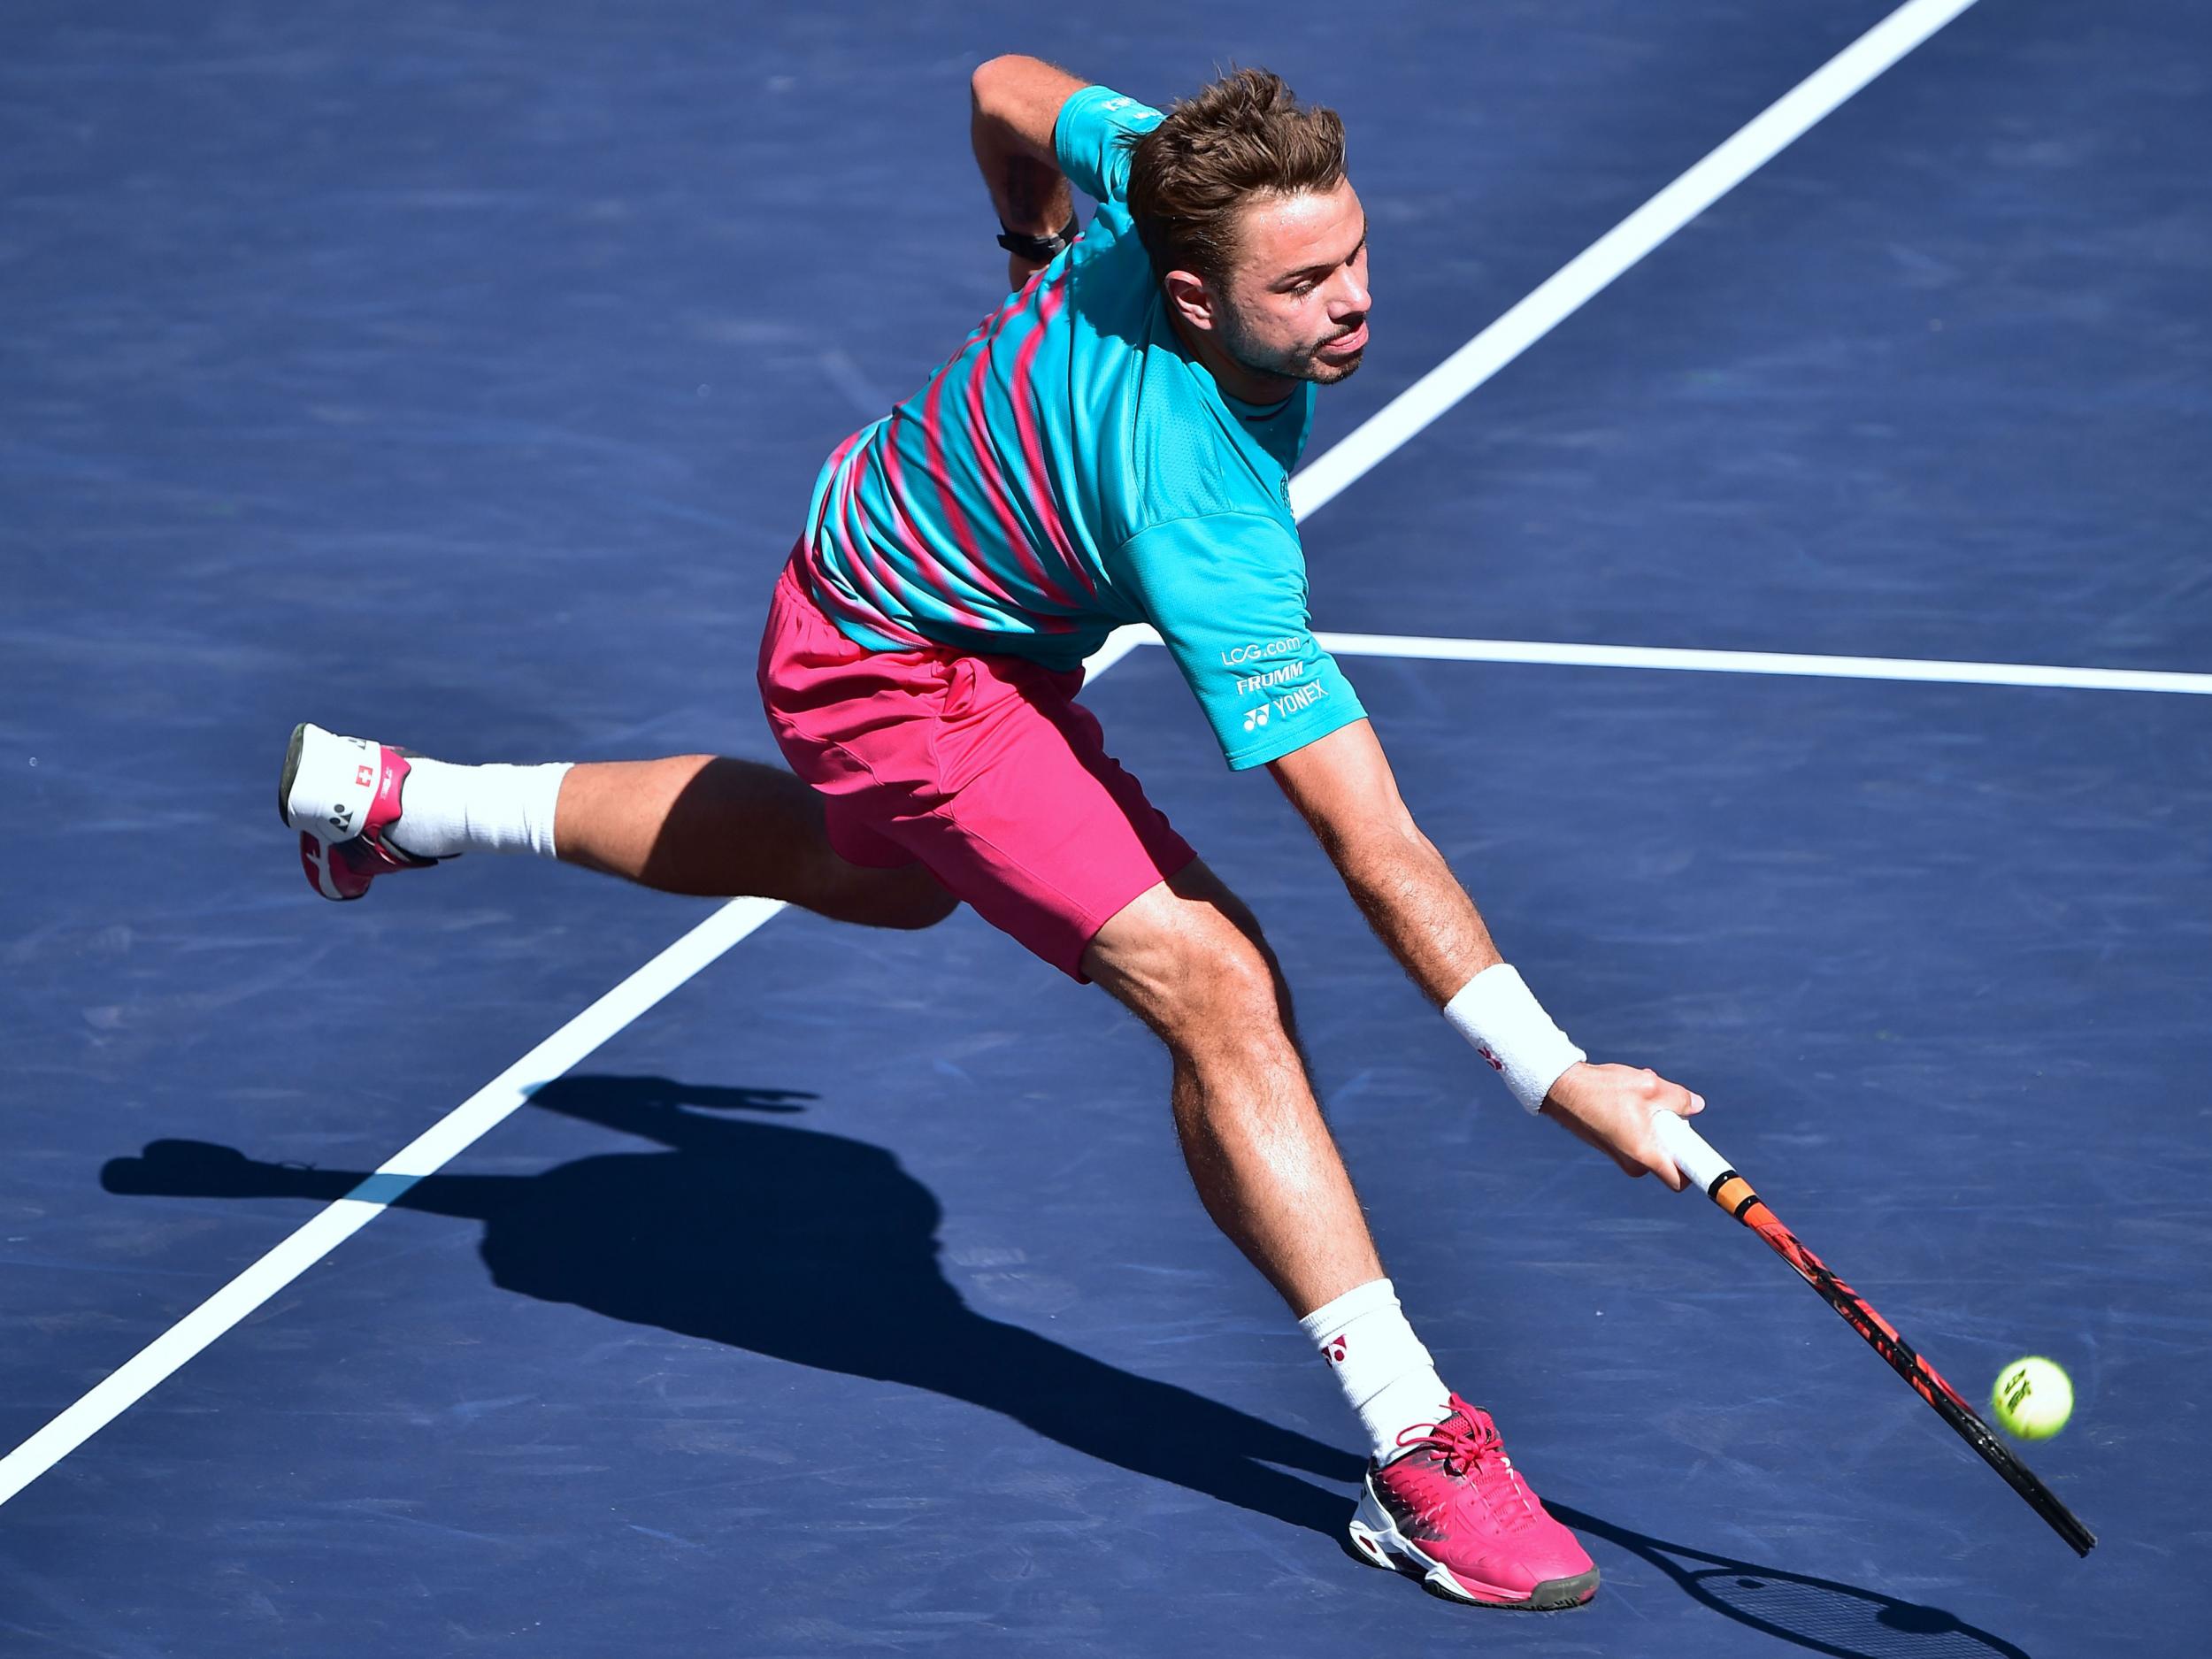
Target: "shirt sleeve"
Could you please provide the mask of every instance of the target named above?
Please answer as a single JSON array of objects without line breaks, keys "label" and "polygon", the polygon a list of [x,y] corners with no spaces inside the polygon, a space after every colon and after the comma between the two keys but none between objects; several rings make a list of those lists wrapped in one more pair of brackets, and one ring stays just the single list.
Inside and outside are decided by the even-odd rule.
[{"label": "shirt sleeve", "polygon": [[1317,645],[1309,625],[1305,561],[1296,536],[1279,521],[1263,514],[1229,512],[1186,518],[1148,528],[1121,545],[1114,560],[1191,687],[1232,768],[1242,771],[1279,758],[1365,716],[1357,696],[1329,653]]},{"label": "shirt sleeve", "polygon": [[1125,202],[1130,169],[1130,155],[1122,136],[1148,131],[1163,119],[1160,111],[1102,86],[1093,85],[1078,90],[1064,103],[1054,128],[1054,147],[1059,166],[1071,181],[1098,203]]}]

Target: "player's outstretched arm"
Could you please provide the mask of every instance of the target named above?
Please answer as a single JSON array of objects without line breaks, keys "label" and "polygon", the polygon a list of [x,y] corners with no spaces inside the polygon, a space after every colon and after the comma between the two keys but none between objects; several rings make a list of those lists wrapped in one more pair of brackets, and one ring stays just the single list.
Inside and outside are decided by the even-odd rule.
[{"label": "player's outstretched arm", "polygon": [[[1050,237],[1062,231],[1072,215],[1072,192],[1056,159],[1053,132],[1062,106],[1086,82],[1041,59],[1008,54],[985,61],[972,74],[972,142],[975,157],[1004,230],[1018,236]],[[1019,288],[1039,264],[1016,254],[1010,257],[1010,287]]]},{"label": "player's outstretched arm", "polygon": [[[1383,749],[1367,720],[1358,720],[1271,764],[1270,771],[1312,829],[1375,932],[1433,1002],[1448,1011],[1490,1002],[1501,1034],[1519,1018],[1513,998],[1525,1000],[1546,1028],[1550,1026],[1502,958],[1474,902],[1405,808]],[[1552,1053],[1572,1056],[1555,1073],[1543,1064],[1542,1043],[1532,1044],[1528,1060],[1553,1080],[1526,1087],[1544,1113],[1608,1156],[1631,1176],[1653,1172],[1678,1191],[1681,1175],[1651,1129],[1652,1113],[1666,1109],[1687,1115],[1703,1109],[1702,1100],[1647,1070],[1612,1064],[1590,1064],[1551,1027]],[[1493,1051],[1487,1029],[1478,1044],[1486,1059],[1518,1083],[1515,1070]],[[1493,968],[1509,977],[1512,996],[1500,998]]]}]

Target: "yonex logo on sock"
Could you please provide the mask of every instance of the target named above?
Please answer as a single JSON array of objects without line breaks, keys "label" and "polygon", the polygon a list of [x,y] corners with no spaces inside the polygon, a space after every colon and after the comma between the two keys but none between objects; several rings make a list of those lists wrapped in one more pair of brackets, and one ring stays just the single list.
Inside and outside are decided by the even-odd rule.
[{"label": "yonex logo on sock", "polygon": [[1505,1070],[1504,1062],[1486,1044],[1477,1044],[1478,1054],[1496,1071],[1502,1073]]},{"label": "yonex logo on sock", "polygon": [[1345,1336],[1340,1333],[1324,1345],[1323,1354],[1333,1364],[1343,1363],[1348,1350],[1348,1342]]}]

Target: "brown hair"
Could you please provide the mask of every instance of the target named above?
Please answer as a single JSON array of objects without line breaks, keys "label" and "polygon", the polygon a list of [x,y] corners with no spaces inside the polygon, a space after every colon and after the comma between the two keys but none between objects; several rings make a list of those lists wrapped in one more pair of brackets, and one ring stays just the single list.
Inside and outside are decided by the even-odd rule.
[{"label": "brown hair", "polygon": [[1178,268],[1194,271],[1210,282],[1225,281],[1236,261],[1238,215],[1254,198],[1333,190],[1345,178],[1345,144],[1341,119],[1328,108],[1302,106],[1280,78],[1263,68],[1235,69],[1190,97],[1173,104],[1156,127],[1123,140],[1133,151],[1127,204],[1157,279]]}]

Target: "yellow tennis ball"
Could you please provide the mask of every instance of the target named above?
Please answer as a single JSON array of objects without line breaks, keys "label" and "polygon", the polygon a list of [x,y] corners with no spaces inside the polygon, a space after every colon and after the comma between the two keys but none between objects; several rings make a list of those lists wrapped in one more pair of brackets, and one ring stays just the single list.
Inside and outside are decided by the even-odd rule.
[{"label": "yellow tennis ball", "polygon": [[2001,1425],[2008,1432],[2022,1440],[2039,1440],[2055,1435],[2067,1423],[2073,1406],[2073,1388],[2064,1370],[2046,1357],[2030,1356],[2013,1362],[2000,1373],[1993,1394],[1993,1409]]}]

